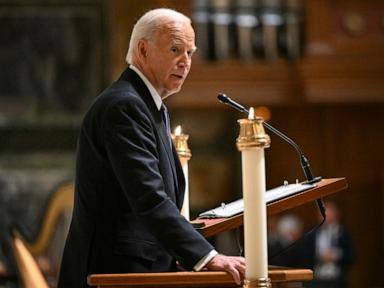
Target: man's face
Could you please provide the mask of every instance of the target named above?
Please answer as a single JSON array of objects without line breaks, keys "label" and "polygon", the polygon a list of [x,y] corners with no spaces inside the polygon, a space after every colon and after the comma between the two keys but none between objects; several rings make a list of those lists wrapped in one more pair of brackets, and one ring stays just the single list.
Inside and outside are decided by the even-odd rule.
[{"label": "man's face", "polygon": [[172,23],[174,24],[167,25],[167,27],[156,32],[153,40],[147,41],[147,53],[146,64],[147,76],[155,88],[163,99],[170,95],[179,91],[183,83],[189,72],[191,65],[191,59],[192,55],[196,49],[195,44],[195,35],[193,29],[190,24],[186,23],[182,24],[178,23]]}]

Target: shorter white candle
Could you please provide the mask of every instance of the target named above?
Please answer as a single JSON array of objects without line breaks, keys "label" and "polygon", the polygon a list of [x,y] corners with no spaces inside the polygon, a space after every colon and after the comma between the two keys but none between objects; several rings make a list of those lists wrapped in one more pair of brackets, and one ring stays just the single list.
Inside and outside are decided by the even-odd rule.
[{"label": "shorter white candle", "polygon": [[188,168],[188,160],[184,159],[180,159],[181,161],[183,171],[185,178],[185,191],[183,205],[181,210],[181,214],[188,220],[190,220],[190,216],[189,199],[189,181],[188,177],[189,173]]},{"label": "shorter white candle", "polygon": [[[189,158],[185,157],[179,155],[179,157],[184,175],[185,181],[185,188],[184,199],[181,211],[181,213],[189,222],[190,218],[189,197],[189,177],[188,164]],[[178,125],[175,129],[174,134],[176,140],[178,136],[179,137],[182,136],[182,130],[180,125]]]}]

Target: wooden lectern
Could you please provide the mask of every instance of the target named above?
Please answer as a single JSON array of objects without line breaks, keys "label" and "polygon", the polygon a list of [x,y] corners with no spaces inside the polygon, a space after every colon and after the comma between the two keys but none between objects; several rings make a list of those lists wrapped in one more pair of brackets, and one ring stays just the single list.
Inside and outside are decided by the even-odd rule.
[{"label": "wooden lectern", "polygon": [[[345,178],[334,178],[330,179],[324,179],[317,183],[315,187],[267,204],[267,211],[268,215],[278,214],[279,213],[318,199],[343,190],[347,188],[347,183]],[[199,219],[190,222],[201,224],[202,227],[197,229],[200,233],[206,237],[210,237],[222,232],[236,228],[243,225],[243,215],[242,213],[229,218]]]},{"label": "wooden lectern", "polygon": [[[87,280],[89,285],[93,287],[108,288],[118,288],[155,287],[170,288],[193,287],[242,287],[235,284],[233,277],[225,272],[217,272],[208,271],[204,272],[181,272],[159,273],[141,273],[119,274],[104,274],[90,275]],[[312,271],[308,269],[295,269],[276,267],[270,267],[268,275],[271,279],[273,288],[299,288],[304,286],[300,285],[302,281],[308,281],[312,279]]]},{"label": "wooden lectern", "polygon": [[[106,288],[113,288],[160,287],[164,288],[187,287],[240,287],[235,284],[230,274],[223,272],[202,271],[204,272],[180,272],[158,273],[137,273],[117,274],[101,274],[89,275],[87,280],[89,285],[93,287]],[[327,196],[343,190],[347,188],[347,183],[345,178],[335,178],[331,179],[323,179],[313,188],[273,202],[267,205],[267,211],[268,215],[276,214],[281,212]],[[268,275],[272,282],[272,288],[298,288],[303,287],[302,282],[313,280],[313,274],[311,270],[307,269],[296,269],[280,267],[269,267]],[[243,224],[243,213],[229,218],[203,219],[198,219],[191,222],[198,222],[202,227],[197,229],[206,237],[210,237],[224,231],[230,230],[238,227]]]}]

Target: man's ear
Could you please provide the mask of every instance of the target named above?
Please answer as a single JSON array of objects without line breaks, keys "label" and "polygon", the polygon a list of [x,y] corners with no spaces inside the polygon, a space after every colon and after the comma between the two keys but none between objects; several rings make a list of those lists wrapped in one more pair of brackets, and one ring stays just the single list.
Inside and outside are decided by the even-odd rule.
[{"label": "man's ear", "polygon": [[147,40],[146,42],[143,38],[143,40],[139,40],[138,45],[138,52],[139,56],[141,59],[145,59],[147,56],[148,45]]}]

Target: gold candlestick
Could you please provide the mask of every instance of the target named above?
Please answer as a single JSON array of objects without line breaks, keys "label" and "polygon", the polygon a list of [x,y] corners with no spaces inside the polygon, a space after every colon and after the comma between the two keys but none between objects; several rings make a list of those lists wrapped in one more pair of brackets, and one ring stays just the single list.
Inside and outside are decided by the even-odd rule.
[{"label": "gold candlestick", "polygon": [[269,278],[260,278],[254,281],[244,280],[243,288],[258,288],[265,287],[267,288],[272,287],[271,284],[271,279]]},{"label": "gold candlestick", "polygon": [[249,148],[255,147],[266,148],[270,147],[270,137],[265,132],[263,125],[263,118],[259,117],[255,117],[253,107],[250,110],[248,119],[239,119],[238,122],[240,125],[240,130],[239,135],[236,141],[236,145],[239,151]]},{"label": "gold candlestick", "polygon": [[270,137],[264,132],[263,119],[258,117],[255,118],[253,108],[250,108],[249,119],[242,119],[238,120],[240,127],[240,132],[236,142],[236,146],[241,153],[242,161],[242,178],[244,206],[244,242],[246,267],[245,280],[243,286],[244,288],[265,287],[271,287],[271,283],[268,277],[267,237],[267,223],[265,197],[266,188],[265,181],[265,168],[264,149],[270,146]]},{"label": "gold candlestick", "polygon": [[190,220],[189,197],[189,179],[188,162],[191,158],[192,154],[188,146],[189,135],[181,133],[181,126],[177,126],[175,130],[174,134],[171,135],[182,166],[183,171],[185,179],[185,190],[184,199],[181,211],[181,214],[188,220]]},{"label": "gold candlestick", "polygon": [[192,155],[190,150],[188,146],[188,142],[189,136],[188,134],[183,134],[181,131],[181,127],[180,125],[176,127],[175,132],[171,135],[177,152],[180,158],[185,158],[189,161]]}]

